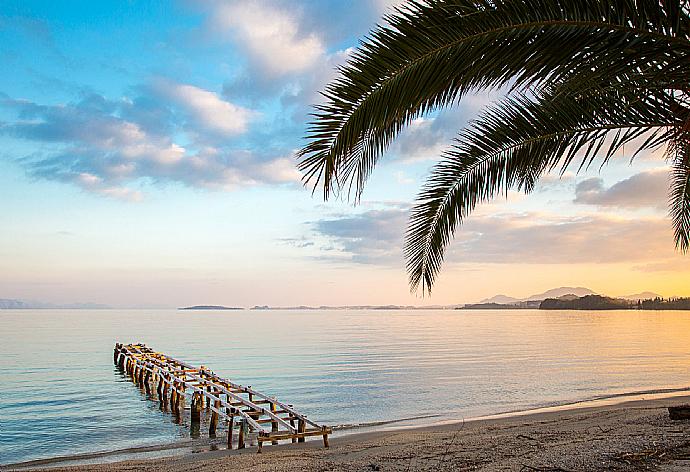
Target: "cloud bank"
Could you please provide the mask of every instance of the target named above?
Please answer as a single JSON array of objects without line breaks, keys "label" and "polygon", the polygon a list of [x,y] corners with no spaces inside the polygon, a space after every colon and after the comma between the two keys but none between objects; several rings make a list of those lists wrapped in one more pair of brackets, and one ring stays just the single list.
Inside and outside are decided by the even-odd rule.
[{"label": "cloud bank", "polygon": [[135,187],[143,181],[164,182],[177,182],[193,187],[229,189],[253,184],[294,182],[300,179],[289,151],[260,153],[236,144],[234,140],[245,134],[257,113],[223,99],[216,93],[191,85],[159,80],[139,88],[137,97],[111,100],[97,94],[90,94],[73,103],[45,105],[26,100],[4,98],[0,105],[15,118],[3,124],[0,133],[19,139],[41,144],[36,151],[19,159],[32,176],[72,183],[87,191],[110,197],[128,200],[141,200],[142,192]]}]

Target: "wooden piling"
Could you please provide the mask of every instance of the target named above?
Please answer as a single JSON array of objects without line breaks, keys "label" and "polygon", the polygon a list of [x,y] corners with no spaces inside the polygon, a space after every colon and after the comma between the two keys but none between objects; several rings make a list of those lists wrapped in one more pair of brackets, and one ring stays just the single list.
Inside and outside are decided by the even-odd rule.
[{"label": "wooden piling", "polygon": [[[272,427],[271,429],[272,433],[276,433],[277,434],[279,430],[278,423],[277,421],[273,420],[271,423]],[[274,414],[277,411],[276,404],[271,402],[270,407],[271,405],[271,410]],[[278,442],[278,441],[273,439],[272,444],[277,446]]]},{"label": "wooden piling", "polygon": [[245,430],[247,427],[246,419],[242,419],[241,423],[240,421],[240,426],[238,436],[238,445],[237,449],[244,449],[245,447]]},{"label": "wooden piling", "polygon": [[227,438],[227,448],[232,451],[233,428],[234,430],[234,411],[230,412],[229,413],[228,425]]},{"label": "wooden piling", "polygon": [[305,437],[301,435],[305,432],[306,426],[305,422],[303,419],[299,419],[298,424],[298,432],[301,436],[298,436],[298,442],[301,443],[305,442]]},{"label": "wooden piling", "polygon": [[192,398],[190,418],[192,424],[200,424],[200,400],[199,396],[195,393]]},{"label": "wooden piling", "polygon": [[323,440],[324,448],[329,448],[329,446],[328,433],[330,432],[325,426],[323,429]]},{"label": "wooden piling", "polygon": [[214,401],[214,408],[215,408],[212,412],[209,427],[209,435],[215,437],[217,428],[219,414],[216,410],[220,411],[221,405],[221,400],[219,399]]}]

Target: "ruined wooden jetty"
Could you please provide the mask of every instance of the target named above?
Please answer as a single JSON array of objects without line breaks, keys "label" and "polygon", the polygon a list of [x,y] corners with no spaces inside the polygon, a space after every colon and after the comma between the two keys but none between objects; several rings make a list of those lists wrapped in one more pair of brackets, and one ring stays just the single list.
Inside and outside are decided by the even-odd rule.
[{"label": "ruined wooden jetty", "polygon": [[249,386],[243,386],[220,377],[204,366],[196,367],[153,350],[142,344],[115,344],[114,363],[150,396],[154,387],[161,406],[179,414],[188,397],[190,401],[190,421],[192,429],[200,427],[202,409],[206,409],[210,413],[209,424],[209,435],[215,437],[219,422],[227,423],[227,445],[230,450],[233,445],[233,432],[237,429],[237,449],[244,448],[249,434],[255,434],[260,453],[264,442],[275,444],[282,440],[289,440],[293,443],[302,442],[309,436],[322,436],[324,447],[329,447],[328,439],[331,429],[325,426],[321,426],[294,410],[292,406],[254,390]]}]

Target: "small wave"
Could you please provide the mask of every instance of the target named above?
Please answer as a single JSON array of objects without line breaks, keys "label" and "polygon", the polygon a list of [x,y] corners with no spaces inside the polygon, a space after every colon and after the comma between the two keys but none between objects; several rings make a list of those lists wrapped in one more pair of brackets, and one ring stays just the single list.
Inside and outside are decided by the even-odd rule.
[{"label": "small wave", "polygon": [[351,423],[332,426],[331,429],[335,431],[339,431],[346,430],[382,426],[403,422],[416,420],[442,417],[444,415],[437,414],[432,415],[425,415],[408,417],[389,420],[369,422],[357,423]]}]

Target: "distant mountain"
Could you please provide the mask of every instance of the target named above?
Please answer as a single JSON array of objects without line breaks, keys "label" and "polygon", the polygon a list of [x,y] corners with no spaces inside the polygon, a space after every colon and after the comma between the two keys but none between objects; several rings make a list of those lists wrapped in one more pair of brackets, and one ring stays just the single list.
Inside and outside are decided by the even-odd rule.
[{"label": "distant mountain", "polygon": [[524,302],[534,302],[543,300],[549,298],[558,298],[568,295],[576,298],[588,295],[597,294],[590,289],[583,287],[560,287],[558,288],[550,289],[545,292],[520,299],[501,294],[480,301],[479,304],[492,304],[515,305],[522,304],[524,308]]},{"label": "distant mountain", "polygon": [[636,301],[639,300],[645,300],[658,298],[662,298],[662,296],[656,293],[648,291],[639,293],[628,295],[621,296],[617,298]]},{"label": "distant mountain", "polygon": [[597,293],[590,289],[583,287],[558,287],[560,288],[555,288],[542,293],[533,295],[525,299],[525,301],[538,300],[543,300],[549,298],[556,298],[561,297],[565,295],[574,295],[578,297],[582,297],[588,295],[593,295]]},{"label": "distant mountain", "polygon": [[479,304],[513,304],[518,302],[522,300],[512,297],[501,294],[492,297],[480,301]]}]

